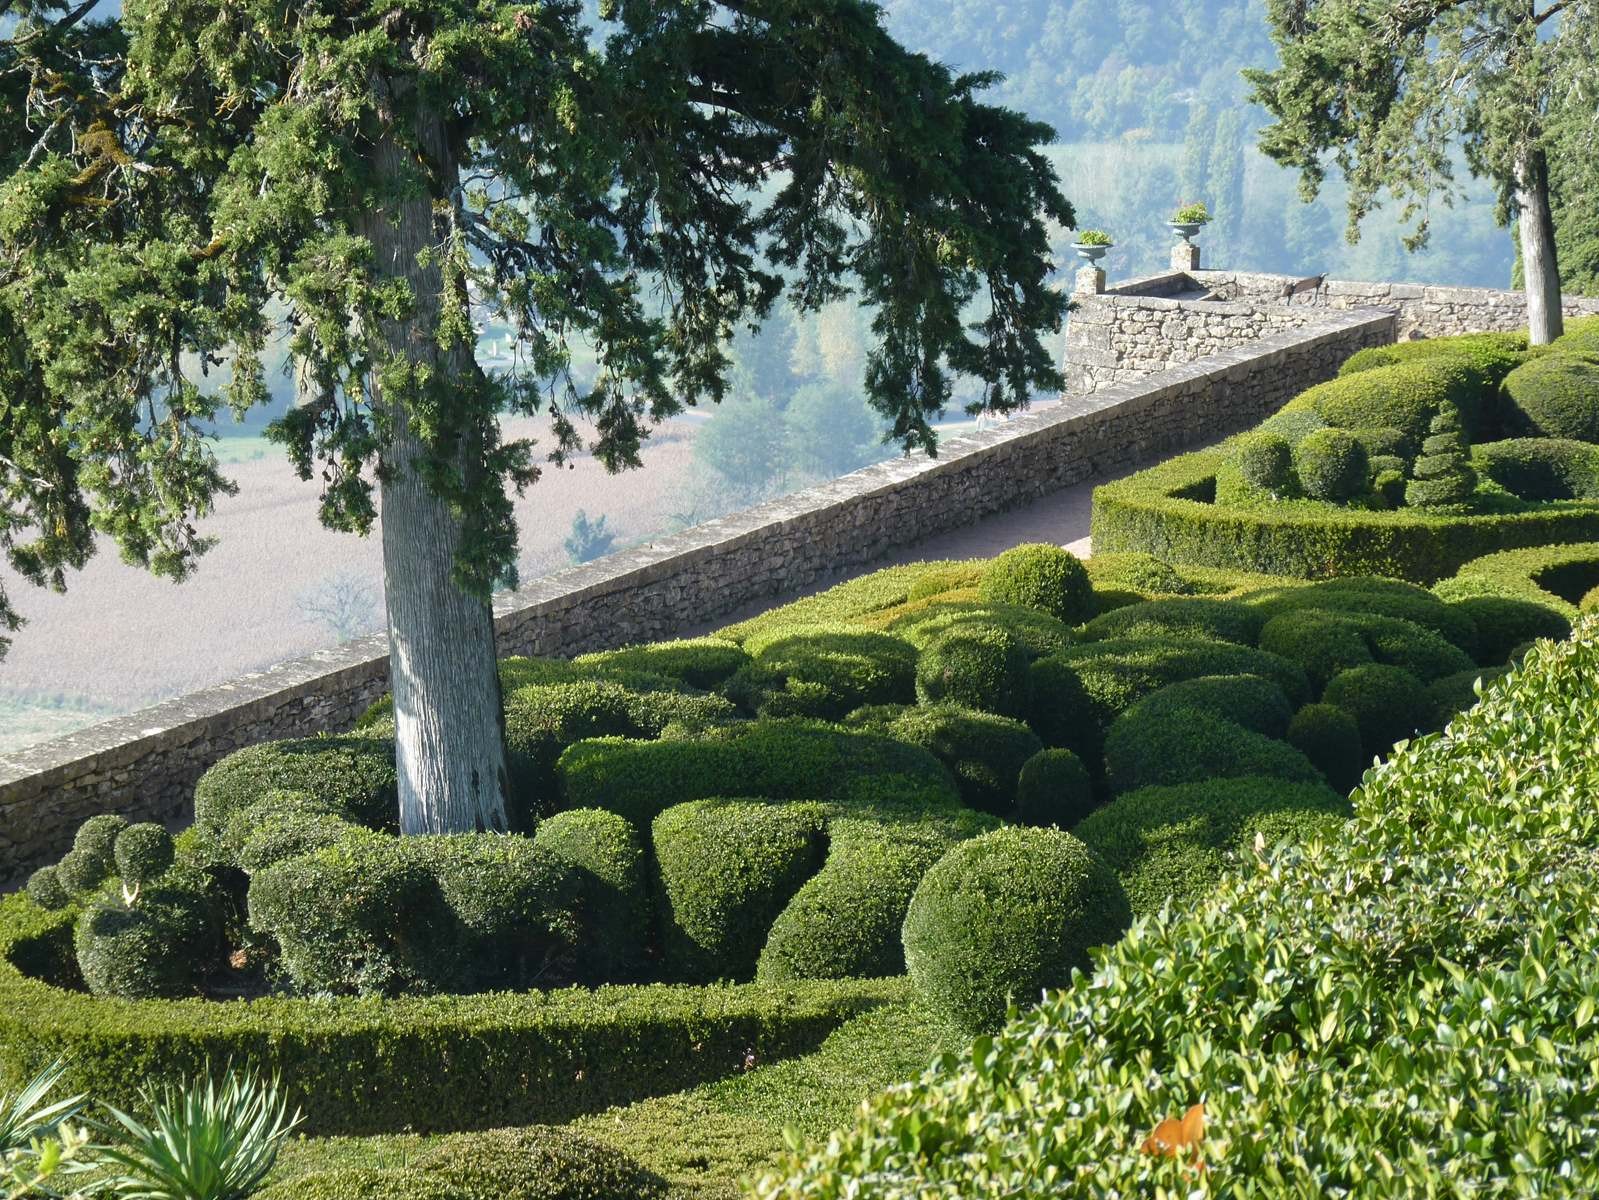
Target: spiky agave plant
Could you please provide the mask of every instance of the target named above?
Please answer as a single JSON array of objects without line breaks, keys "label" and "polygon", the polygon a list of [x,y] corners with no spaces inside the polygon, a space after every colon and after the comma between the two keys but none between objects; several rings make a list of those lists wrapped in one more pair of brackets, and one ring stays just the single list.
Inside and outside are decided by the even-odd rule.
[{"label": "spiky agave plant", "polygon": [[25,1150],[35,1139],[51,1137],[62,1124],[74,1118],[86,1104],[86,1096],[79,1095],[52,1102],[48,1099],[66,1073],[66,1063],[59,1059],[39,1073],[16,1094],[0,1093],[0,1154],[9,1154]]},{"label": "spiky agave plant", "polygon": [[122,1172],[112,1183],[113,1192],[126,1200],[243,1200],[260,1188],[276,1161],[281,1145],[303,1118],[297,1109],[292,1117],[277,1080],[265,1081],[250,1071],[229,1069],[220,1084],[208,1074],[203,1083],[140,1092],[151,1123],[147,1124],[115,1108],[106,1106],[119,1125],[123,1145],[106,1148],[103,1157]]},{"label": "spiky agave plant", "polygon": [[52,1186],[94,1169],[97,1164],[87,1132],[72,1124],[86,1103],[86,1095],[76,1095],[53,1101],[49,1098],[65,1075],[66,1065],[60,1058],[40,1072],[17,1093],[0,1093],[0,1195],[49,1197],[63,1195]]}]

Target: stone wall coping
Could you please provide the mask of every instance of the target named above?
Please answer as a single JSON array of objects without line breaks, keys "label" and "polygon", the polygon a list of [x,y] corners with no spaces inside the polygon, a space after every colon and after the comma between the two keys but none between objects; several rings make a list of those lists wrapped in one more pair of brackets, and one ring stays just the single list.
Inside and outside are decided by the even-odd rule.
[{"label": "stone wall coping", "polygon": [[[1354,329],[1381,325],[1394,319],[1386,310],[1355,307],[1325,311],[1311,328],[1280,331],[1146,378],[1116,384],[1087,395],[1067,396],[1047,408],[1022,413],[990,428],[948,439],[937,459],[918,453],[876,464],[833,480],[531,582],[497,600],[493,609],[499,628],[523,624],[545,612],[578,606],[596,598],[670,577],[684,567],[869,497],[899,491],[932,474],[965,471],[975,460],[1006,453],[1007,447],[1050,430],[1068,430],[1113,407],[1135,412],[1212,378],[1236,378],[1257,363],[1335,339]],[[345,687],[381,678],[387,671],[386,635],[379,634],[290,660],[0,757],[0,808],[7,789],[26,782],[32,792],[95,770],[127,765],[157,748],[185,744],[237,721],[241,715],[268,714],[295,696],[324,691],[336,676]]]}]

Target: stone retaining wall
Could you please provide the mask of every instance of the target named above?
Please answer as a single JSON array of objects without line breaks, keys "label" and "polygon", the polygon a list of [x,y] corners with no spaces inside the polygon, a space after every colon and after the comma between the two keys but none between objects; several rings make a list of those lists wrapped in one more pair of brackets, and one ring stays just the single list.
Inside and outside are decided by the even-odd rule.
[{"label": "stone retaining wall", "polygon": [[[1070,392],[1089,393],[1107,385],[1146,376],[1233,346],[1246,345],[1271,330],[1314,327],[1331,312],[1363,307],[1394,312],[1398,319],[1397,340],[1526,327],[1525,294],[1503,290],[1329,280],[1317,292],[1283,300],[1284,286],[1296,281],[1286,275],[1196,270],[1168,272],[1122,282],[1098,294],[1078,294],[1067,332],[1064,368]],[[1564,310],[1569,316],[1599,313],[1599,299],[1565,297]]]},{"label": "stone retaining wall", "polygon": [[[788,593],[931,535],[1104,474],[1116,473],[1255,423],[1305,387],[1331,376],[1356,348],[1393,341],[1395,320],[1387,313],[1358,311],[1329,315],[1315,330],[1280,333],[1143,381],[1106,388],[947,442],[936,461],[919,455],[880,464],[791,496],[531,583],[496,606],[502,653],[564,655],[669,636],[759,600]],[[233,748],[265,740],[343,729],[387,687],[384,639],[357,641],[0,758],[0,880],[61,852],[81,820],[108,810],[138,819],[176,820],[186,816],[193,783],[204,769]]]}]

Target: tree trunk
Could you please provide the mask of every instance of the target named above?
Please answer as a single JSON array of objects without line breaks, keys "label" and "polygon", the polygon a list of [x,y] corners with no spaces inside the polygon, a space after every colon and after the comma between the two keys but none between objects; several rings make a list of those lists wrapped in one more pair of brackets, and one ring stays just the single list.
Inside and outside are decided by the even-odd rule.
[{"label": "tree trunk", "polygon": [[[382,452],[381,515],[391,682],[394,700],[401,833],[410,834],[508,830],[508,779],[491,605],[487,599],[466,593],[451,576],[463,531],[446,502],[431,491],[414,465],[429,450],[413,430],[405,398],[383,395],[380,363],[371,398],[387,415],[390,433]],[[470,385],[478,369],[472,345],[440,348],[437,333],[442,305],[464,303],[464,297],[447,295],[437,254],[422,264],[418,256],[443,242],[431,197],[414,189],[403,198],[362,215],[356,230],[371,241],[377,273],[406,280],[414,298],[413,310],[402,319],[380,321],[378,352],[431,371],[440,383]],[[380,178],[392,181],[415,173],[414,160],[386,129],[376,137],[369,161]],[[441,120],[425,111],[417,116],[419,147],[429,162],[453,162]],[[480,446],[460,446],[464,464],[475,463]],[[392,121],[385,96],[380,89],[380,115]]]},{"label": "tree trunk", "polygon": [[1561,306],[1561,288],[1549,195],[1547,162],[1541,149],[1529,148],[1522,153],[1516,168],[1515,200],[1518,212],[1518,225],[1531,343],[1535,345],[1547,344],[1563,333],[1563,316]]}]

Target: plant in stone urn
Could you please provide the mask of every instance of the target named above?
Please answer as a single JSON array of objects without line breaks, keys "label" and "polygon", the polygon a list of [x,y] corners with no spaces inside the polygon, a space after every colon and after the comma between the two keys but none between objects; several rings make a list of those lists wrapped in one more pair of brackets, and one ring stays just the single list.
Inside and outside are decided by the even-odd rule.
[{"label": "plant in stone urn", "polygon": [[1203,202],[1195,202],[1182,205],[1173,215],[1168,223],[1186,244],[1198,233],[1200,228],[1212,219],[1211,215]]},{"label": "plant in stone urn", "polygon": [[1072,247],[1085,262],[1091,265],[1097,263],[1115,244],[1109,234],[1101,230],[1091,229],[1080,232]]}]

